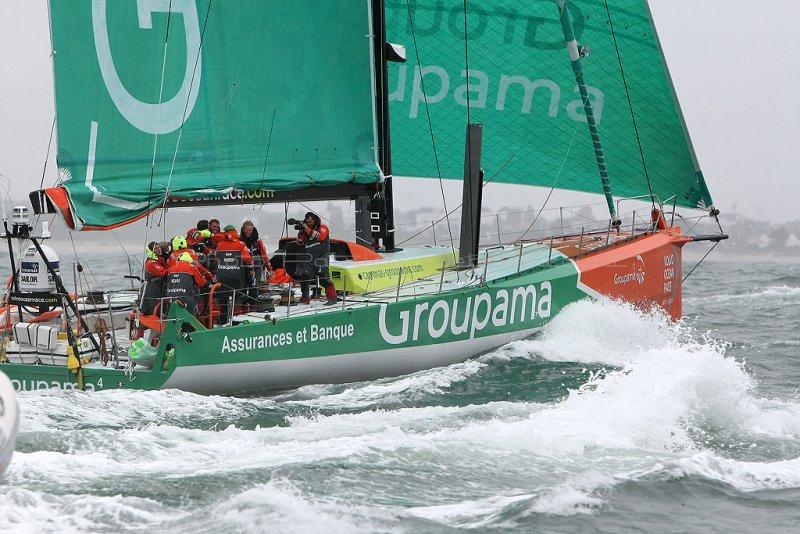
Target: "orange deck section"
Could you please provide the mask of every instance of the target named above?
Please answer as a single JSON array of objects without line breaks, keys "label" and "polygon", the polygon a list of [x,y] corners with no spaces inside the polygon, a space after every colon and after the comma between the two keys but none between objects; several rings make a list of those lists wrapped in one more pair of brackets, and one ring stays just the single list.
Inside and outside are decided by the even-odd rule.
[{"label": "orange deck section", "polygon": [[682,234],[679,226],[632,236],[630,232],[604,232],[559,238],[553,241],[553,247],[574,260],[580,272],[579,282],[582,289],[597,296],[601,295],[626,301],[644,308],[658,306],[664,309],[673,319],[678,320],[682,313],[681,301],[682,293],[682,246],[692,239]]}]

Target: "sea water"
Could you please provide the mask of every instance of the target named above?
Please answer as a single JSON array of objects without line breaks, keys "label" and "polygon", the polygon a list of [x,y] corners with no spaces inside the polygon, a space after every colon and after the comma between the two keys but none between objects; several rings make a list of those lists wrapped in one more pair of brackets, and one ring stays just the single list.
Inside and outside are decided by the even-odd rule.
[{"label": "sea water", "polygon": [[800,265],[704,263],[685,284],[685,319],[679,324],[614,303],[577,302],[560,313],[538,337],[510,344],[473,360],[401,377],[353,384],[308,386],[269,396],[242,398],[200,396],[179,391],[82,393],[74,391],[29,391],[19,396],[23,419],[15,458],[0,486],[0,532],[450,532],[460,529],[509,532],[646,531],[759,532],[798,531],[800,515]]}]

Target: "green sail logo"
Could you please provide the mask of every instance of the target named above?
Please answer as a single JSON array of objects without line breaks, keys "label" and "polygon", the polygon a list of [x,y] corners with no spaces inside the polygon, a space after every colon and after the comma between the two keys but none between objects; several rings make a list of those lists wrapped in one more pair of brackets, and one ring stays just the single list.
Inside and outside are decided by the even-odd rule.
[{"label": "green sail logo", "polygon": [[165,134],[178,129],[191,114],[197,99],[202,68],[201,53],[201,37],[197,7],[194,0],[137,0],[138,29],[153,29],[152,19],[153,13],[162,12],[182,16],[186,42],[186,66],[181,86],[171,99],[155,104],[140,101],[128,91],[121,80],[112,55],[107,23],[106,0],[92,0],[92,24],[98,63],[105,84],[116,107],[129,123],[141,131],[150,134]]},{"label": "green sail logo", "polygon": [[500,329],[509,325],[533,321],[538,318],[546,318],[551,315],[552,295],[552,287],[550,281],[545,281],[538,285],[533,284],[517,287],[511,290],[502,289],[492,293],[486,291],[465,298],[443,299],[416,304],[412,310],[403,310],[395,317],[389,318],[389,305],[381,304],[379,315],[379,330],[383,340],[390,344],[398,344],[419,340],[421,335],[434,339],[445,337],[466,338],[473,338],[487,328]]}]

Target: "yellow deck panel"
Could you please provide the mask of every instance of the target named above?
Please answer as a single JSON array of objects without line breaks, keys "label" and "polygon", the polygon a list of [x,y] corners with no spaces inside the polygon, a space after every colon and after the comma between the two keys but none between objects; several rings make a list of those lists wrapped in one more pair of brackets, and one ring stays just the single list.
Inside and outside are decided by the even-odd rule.
[{"label": "yellow deck panel", "polygon": [[396,253],[387,253],[383,259],[363,261],[332,261],[329,267],[330,276],[337,290],[352,293],[363,293],[385,289],[390,287],[397,286],[399,277],[403,283],[425,278],[440,272],[443,267],[447,268],[455,265],[455,257],[451,249],[446,247],[432,247],[400,251]]}]

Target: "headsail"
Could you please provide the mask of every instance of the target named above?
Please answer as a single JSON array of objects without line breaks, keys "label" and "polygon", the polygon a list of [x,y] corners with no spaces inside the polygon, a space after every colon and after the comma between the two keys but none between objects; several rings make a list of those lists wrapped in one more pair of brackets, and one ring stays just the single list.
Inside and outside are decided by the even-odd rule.
[{"label": "headsail", "polygon": [[[592,141],[587,132],[582,104],[566,52],[556,0],[539,0],[523,3],[500,0],[468,1],[469,87],[472,122],[482,122],[485,130],[483,163],[488,181],[534,185],[601,193]],[[583,63],[615,196],[632,197],[649,194],[648,177],[654,193],[663,201],[676,197],[678,205],[693,207],[711,206],[711,197],[692,153],[645,0],[571,0],[570,7],[577,41],[592,50]],[[460,178],[463,164],[463,125],[466,121],[467,86],[466,81],[463,0],[392,0],[387,3],[387,38],[409,45],[408,64],[391,66],[390,95],[394,173],[411,176],[436,176],[436,163],[430,139],[426,105],[427,100],[443,178]]]},{"label": "headsail", "polygon": [[339,0],[330,3],[311,0],[238,0],[234,3],[202,0],[138,1],[83,0],[79,2],[50,2],[58,129],[58,163],[64,175],[63,189],[50,190],[49,197],[61,207],[69,207],[76,227],[106,228],[132,221],[163,203],[168,196],[188,199],[235,191],[285,190],[353,183],[374,183],[381,178],[376,159],[370,8],[369,0]]}]

